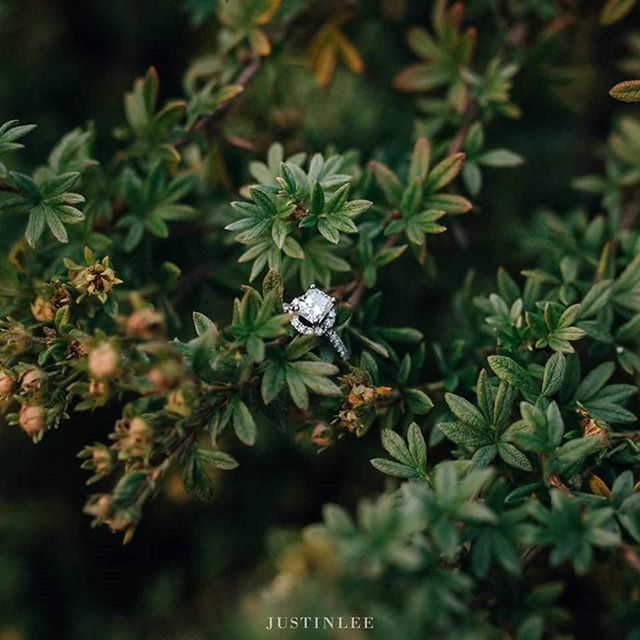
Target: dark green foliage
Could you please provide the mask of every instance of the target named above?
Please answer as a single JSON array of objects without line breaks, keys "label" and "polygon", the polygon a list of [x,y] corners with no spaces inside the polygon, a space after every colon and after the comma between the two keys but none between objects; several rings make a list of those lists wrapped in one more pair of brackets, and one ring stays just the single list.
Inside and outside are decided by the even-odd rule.
[{"label": "dark green foliage", "polygon": [[[183,2],[194,26],[207,30],[209,52],[194,59],[184,74],[181,99],[166,98],[154,67],[133,82],[114,136],[115,153],[106,159],[99,124],[70,130],[31,171],[17,164],[33,127],[10,120],[0,127],[0,209],[6,230],[0,264],[0,407],[9,425],[17,425],[35,442],[63,437],[51,433],[79,415],[120,415],[107,431],[87,438],[79,456],[100,492],[88,498],[84,513],[131,541],[149,502],[161,490],[185,500],[182,490],[215,506],[228,487],[220,477],[253,478],[243,497],[251,522],[274,504],[261,464],[276,458],[277,475],[288,478],[297,455],[309,468],[308,450],[349,451],[344,496],[367,495],[353,514],[334,504],[324,505],[322,523],[306,527],[297,543],[288,533],[276,567],[278,578],[253,605],[251,620],[230,624],[228,637],[261,638],[266,615],[371,615],[376,621],[371,637],[540,640],[579,637],[582,606],[565,593],[575,583],[596,593],[601,610],[589,615],[629,640],[639,638],[635,582],[640,570],[640,461],[637,394],[640,377],[640,116],[632,105],[615,121],[599,162],[597,141],[587,140],[593,174],[572,177],[535,118],[561,118],[555,137],[576,114],[558,109],[555,92],[575,106],[576,96],[559,88],[565,56],[596,27],[620,21],[634,10],[635,2],[567,3],[550,0],[457,3],[435,0],[429,18],[406,2],[319,3],[303,0]],[[336,299],[336,328],[350,352],[342,363],[321,336],[296,334],[282,305],[314,283]],[[527,178],[545,193],[519,192],[519,181],[544,149],[545,175]],[[546,184],[571,204],[567,213],[512,208],[547,205]],[[638,88],[631,81],[613,88],[612,96],[631,103]],[[312,489],[299,480],[285,498]],[[640,70],[631,58],[624,70]]]}]

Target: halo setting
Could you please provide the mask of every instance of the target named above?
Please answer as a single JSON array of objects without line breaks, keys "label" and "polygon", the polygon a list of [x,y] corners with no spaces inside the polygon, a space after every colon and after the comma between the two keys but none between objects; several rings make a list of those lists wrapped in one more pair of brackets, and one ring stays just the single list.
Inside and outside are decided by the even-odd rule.
[{"label": "halo setting", "polygon": [[304,294],[283,305],[284,312],[289,313],[291,325],[300,333],[306,335],[315,335],[327,337],[342,359],[346,360],[348,356],[348,351],[342,340],[333,329],[336,319],[335,299],[312,284]]}]

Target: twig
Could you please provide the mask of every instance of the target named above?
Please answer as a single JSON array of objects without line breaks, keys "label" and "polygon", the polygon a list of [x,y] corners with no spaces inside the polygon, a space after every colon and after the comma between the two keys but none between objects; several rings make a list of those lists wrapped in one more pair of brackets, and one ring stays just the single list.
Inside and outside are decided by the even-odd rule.
[{"label": "twig", "polygon": [[15,194],[20,194],[21,192],[20,190],[12,186],[8,185],[4,183],[0,183],[0,192],[3,192]]},{"label": "twig", "polygon": [[[203,117],[195,123],[191,130],[192,133],[205,135],[207,138],[211,138],[217,131],[221,120],[228,111],[233,103],[233,100],[228,100],[219,106],[212,112]],[[259,57],[252,57],[239,74],[232,84],[245,88],[261,67],[263,60]],[[179,144],[187,141],[181,140]]]}]

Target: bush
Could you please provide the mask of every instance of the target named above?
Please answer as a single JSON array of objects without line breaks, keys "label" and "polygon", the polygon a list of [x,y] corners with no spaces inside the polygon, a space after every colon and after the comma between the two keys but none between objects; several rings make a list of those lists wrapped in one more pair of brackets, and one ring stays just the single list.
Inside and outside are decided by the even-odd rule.
[{"label": "bush", "polygon": [[[352,477],[364,497],[355,511],[327,503],[321,524],[306,527],[300,540],[278,544],[276,581],[225,626],[228,637],[270,637],[263,629],[269,616],[373,616],[372,638],[586,638],[595,628],[611,637],[639,638],[640,500],[637,397],[640,368],[640,115],[633,105],[614,117],[612,132],[602,147],[588,118],[613,108],[604,71],[580,74],[578,46],[599,54],[593,31],[619,34],[635,2],[577,3],[519,0],[502,9],[488,2],[433,2],[430,18],[403,2],[318,3],[307,0],[185,2],[194,27],[216,34],[216,49],[192,60],[183,78],[183,98],[164,99],[156,69],[150,68],[124,96],[125,122],[114,129],[117,151],[106,161],[94,125],[70,130],[34,170],[18,169],[19,151],[38,131],[13,119],[0,127],[0,207],[5,221],[0,262],[0,398],[8,425],[17,425],[35,442],[62,437],[69,416],[120,414],[97,442],[86,441],[78,457],[100,491],[87,497],[84,513],[130,542],[143,523],[144,509],[178,467],[186,491],[216,504],[215,479],[237,467],[245,446],[258,448],[249,465],[295,444],[304,460],[313,446],[323,459],[357,439],[348,454],[362,460],[381,441],[368,472],[354,461]],[[622,101],[637,100],[637,82],[628,80],[610,91]],[[315,286],[323,306],[315,318],[299,298]],[[631,36],[634,58],[624,61],[624,72],[637,72],[637,36]],[[251,490],[266,495],[269,489],[256,477]],[[597,604],[585,613],[583,597]],[[566,214],[543,208],[556,203]]]}]

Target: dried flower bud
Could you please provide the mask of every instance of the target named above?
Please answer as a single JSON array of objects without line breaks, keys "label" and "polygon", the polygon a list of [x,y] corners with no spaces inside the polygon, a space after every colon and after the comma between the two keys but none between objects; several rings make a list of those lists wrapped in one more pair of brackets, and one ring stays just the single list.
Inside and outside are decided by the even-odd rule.
[{"label": "dried flower bud", "polygon": [[68,353],[71,357],[76,358],[82,357],[88,355],[89,351],[86,345],[76,339],[72,339],[69,343],[67,349]]},{"label": "dried flower bud", "polygon": [[78,457],[84,460],[81,466],[84,469],[93,471],[94,475],[86,483],[91,484],[110,474],[113,469],[114,456],[112,451],[105,445],[97,442],[96,444],[84,447],[79,453]]},{"label": "dried flower bud", "polygon": [[50,302],[39,296],[38,296],[30,306],[33,317],[39,322],[48,323],[53,321],[55,317],[55,308]]},{"label": "dried flower bud", "polygon": [[114,516],[105,520],[105,522],[113,532],[121,532],[136,526],[138,519],[135,515],[127,511],[122,510],[117,512]]},{"label": "dried flower bud", "polygon": [[136,311],[127,318],[125,329],[128,336],[139,339],[148,340],[154,337],[162,330],[164,322],[162,314],[148,307]]},{"label": "dried flower bud", "polygon": [[124,419],[118,421],[114,434],[111,437],[117,441],[114,447],[118,452],[118,458],[121,460],[127,460],[133,458],[147,458],[151,452],[154,431],[152,426],[141,417],[136,416],[130,420]]},{"label": "dried flower bud", "polygon": [[35,367],[27,370],[21,377],[20,380],[20,386],[23,391],[31,391],[39,388],[41,381],[46,374],[40,369]]},{"label": "dried flower bud", "polygon": [[183,377],[183,370],[181,366],[178,362],[172,360],[168,360],[148,370],[147,379],[152,385],[157,392],[164,392],[174,388],[179,384]]},{"label": "dried flower bud", "polygon": [[3,371],[0,371],[0,397],[5,396],[11,393],[15,386],[15,382],[13,378],[7,373]]},{"label": "dried flower bud", "polygon": [[109,343],[103,343],[90,350],[88,358],[88,367],[92,376],[99,379],[110,377],[116,372],[118,366],[119,354],[116,348]]},{"label": "dried flower bud", "polygon": [[18,355],[29,349],[31,345],[31,335],[27,329],[20,323],[12,323],[8,328],[1,332],[0,337],[0,345],[2,345],[2,350],[12,355]]},{"label": "dried flower bud", "polygon": [[129,424],[129,434],[136,443],[146,444],[151,441],[153,434],[153,428],[142,418],[137,416],[132,418]]},{"label": "dried flower bud", "polygon": [[108,383],[100,380],[90,379],[88,387],[88,396],[96,400],[103,400],[107,397],[109,392],[109,388]]},{"label": "dried flower bud", "polygon": [[112,455],[108,448],[103,445],[94,447],[92,455],[93,468],[97,474],[107,475],[111,472],[113,465]]},{"label": "dried flower bud", "polygon": [[330,428],[323,422],[316,424],[312,432],[311,439],[313,444],[319,447],[326,447],[330,445],[332,440],[332,433]]},{"label": "dried flower bud", "polygon": [[53,291],[50,298],[50,302],[53,306],[55,310],[59,309],[71,303],[71,296],[67,288],[58,280],[53,282]]},{"label": "dried flower bud", "polygon": [[601,443],[606,446],[608,444],[609,436],[608,428],[603,423],[591,417],[587,411],[583,408],[579,407],[577,411],[581,417],[581,421],[584,437],[592,437],[594,436],[599,438]]},{"label": "dried flower bud", "polygon": [[182,389],[178,389],[171,392],[167,397],[165,407],[165,411],[170,414],[181,417],[187,417],[191,411],[188,401]]},{"label": "dried flower bud", "polygon": [[99,495],[94,495],[85,506],[83,510],[87,515],[94,516],[99,521],[103,521],[110,515],[112,504],[112,497],[106,494]]},{"label": "dried flower bud", "polygon": [[21,407],[19,415],[19,423],[22,428],[29,436],[33,437],[42,431],[45,426],[45,415],[44,408],[39,405],[34,405],[26,404]]}]

